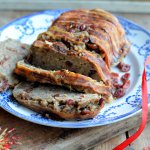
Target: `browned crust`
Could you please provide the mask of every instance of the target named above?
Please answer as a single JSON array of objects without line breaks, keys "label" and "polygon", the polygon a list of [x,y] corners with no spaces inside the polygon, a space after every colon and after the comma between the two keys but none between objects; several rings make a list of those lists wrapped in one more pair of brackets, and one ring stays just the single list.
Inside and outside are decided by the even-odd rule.
[{"label": "browned crust", "polygon": [[112,97],[110,90],[111,87],[105,85],[94,80],[89,77],[76,73],[67,71],[67,70],[50,71],[42,69],[41,69],[25,63],[22,61],[21,61],[17,63],[17,65],[15,71],[16,74],[26,77],[29,81],[36,82],[44,83],[48,83],[56,85],[65,86],[71,89],[73,89],[87,93],[96,93],[101,94],[107,97],[108,97],[108,101],[111,101]]}]

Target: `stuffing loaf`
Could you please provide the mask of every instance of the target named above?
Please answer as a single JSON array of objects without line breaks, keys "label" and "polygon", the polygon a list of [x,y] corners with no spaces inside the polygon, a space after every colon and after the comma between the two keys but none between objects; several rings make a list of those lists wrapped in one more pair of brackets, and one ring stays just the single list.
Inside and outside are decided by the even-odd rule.
[{"label": "stuffing loaf", "polygon": [[56,70],[59,69],[67,69],[74,72],[78,73],[83,74],[99,81],[103,81],[106,85],[111,85],[110,66],[119,63],[122,59],[128,52],[130,48],[130,44],[126,39],[124,30],[118,21],[116,17],[107,12],[100,9],[96,9],[94,10],[74,10],[64,13],[54,21],[47,31],[43,33],[41,33],[31,47],[32,56],[31,57],[31,63],[36,66],[46,69]]},{"label": "stuffing loaf", "polygon": [[39,85],[34,83],[22,82],[17,85],[13,91],[13,94],[17,101],[22,104],[35,111],[42,113],[47,113],[51,112],[65,119],[85,119],[92,118],[99,113],[99,112],[103,107],[105,102],[101,96],[102,95],[96,94],[87,94],[72,92],[55,86]]},{"label": "stuffing loaf", "polygon": [[[106,11],[99,9],[95,9],[93,10],[72,10],[61,14],[52,24],[48,29],[48,30],[40,34],[30,47],[30,53],[29,58],[18,62],[15,69],[15,73],[24,77],[29,81],[42,83],[43,84],[36,88],[34,83],[22,83],[17,86],[16,87],[13,92],[15,98],[24,105],[36,111],[51,112],[65,119],[85,119],[93,117],[98,113],[103,106],[105,102],[110,102],[117,97],[119,98],[125,94],[125,90],[122,88],[130,82],[125,82],[121,85],[119,85],[118,80],[119,74],[111,72],[111,66],[119,64],[129,51],[131,45],[125,37],[125,32],[116,17]],[[67,91],[64,87],[71,89]],[[122,94],[118,93],[122,90]],[[53,85],[57,86],[59,87],[54,87]],[[43,85],[48,84],[50,85]],[[58,96],[51,96],[56,95]]]},{"label": "stuffing loaf", "polygon": [[66,45],[61,42],[49,42],[38,40],[36,40],[33,44],[31,48],[32,52],[32,64],[36,66],[40,67],[44,69],[51,70],[55,70],[66,69],[73,72],[82,74],[90,77],[97,80],[98,81],[102,81],[106,84],[111,84],[110,81],[111,76],[110,75],[110,71],[105,63],[102,58],[98,57],[96,54],[92,54],[92,52],[89,52],[85,50],[81,50],[75,51],[77,50],[71,50],[67,49]]},{"label": "stuffing loaf", "polygon": [[110,102],[112,101],[111,89],[110,86],[107,86],[101,82],[97,82],[97,81],[92,79],[89,77],[66,70],[60,70],[54,71],[46,70],[39,68],[33,66],[23,61],[19,61],[17,64],[15,71],[16,74],[26,77],[27,80],[34,82],[44,83],[48,83],[56,85],[64,86],[70,89],[70,90],[74,90],[87,93],[97,93],[103,95],[105,101]]},{"label": "stuffing loaf", "polygon": [[9,87],[14,87],[19,81],[16,75],[14,74],[13,73],[14,68],[15,70],[16,64],[19,60],[21,60],[29,54],[29,46],[25,44],[23,44],[18,41],[12,39],[8,39],[0,43],[0,92],[4,91],[5,90]]},{"label": "stuffing loaf", "polygon": [[[85,44],[87,50],[93,51],[97,53],[102,55],[103,53],[103,57],[107,65],[110,67],[111,64],[116,64],[123,57],[127,54],[130,48],[130,43],[126,40],[125,36],[125,32],[121,25],[120,24],[117,18],[111,14],[103,10],[99,9],[95,9],[93,10],[74,10],[67,12],[64,13],[54,21],[52,25],[49,29],[49,31],[56,30],[55,28],[57,28],[62,31],[67,31],[69,35],[70,34],[80,34],[85,38],[83,41]],[[67,41],[68,38],[60,32],[59,31],[62,40]],[[78,38],[74,39],[75,41],[79,40]]]}]

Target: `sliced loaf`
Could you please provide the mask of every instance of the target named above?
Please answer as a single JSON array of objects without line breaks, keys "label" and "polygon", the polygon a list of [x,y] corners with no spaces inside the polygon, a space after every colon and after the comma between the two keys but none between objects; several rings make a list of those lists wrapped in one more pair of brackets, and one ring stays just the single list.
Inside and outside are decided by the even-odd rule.
[{"label": "sliced loaf", "polygon": [[59,116],[60,117],[68,120],[73,119],[85,119],[92,118],[98,114],[103,107],[104,105],[104,101],[101,95],[95,94],[85,94],[73,92],[57,87],[53,86],[39,85],[32,83],[23,82],[19,84],[18,84],[13,91],[13,94],[17,101],[27,107],[35,111],[42,113],[54,113],[54,114]]},{"label": "sliced loaf", "polygon": [[0,43],[0,91],[4,91],[5,90],[9,87],[14,87],[19,81],[15,74],[13,74],[13,70],[15,69],[16,65],[16,63],[20,60],[21,60],[29,54],[29,46],[25,44],[23,44],[16,40],[10,39],[7,40]]},{"label": "sliced loaf", "polygon": [[31,48],[32,56],[31,60],[32,59],[31,63],[35,66],[40,67],[44,69],[51,70],[55,70],[66,69],[73,72],[78,73],[85,75],[97,80],[98,81],[102,81],[106,84],[109,85],[111,84],[110,79],[110,71],[105,63],[102,58],[97,55],[85,50],[69,50],[66,45],[62,42],[53,42],[38,40],[36,40],[33,44]]},{"label": "sliced loaf", "polygon": [[39,68],[33,66],[23,61],[19,61],[17,64],[15,71],[15,73],[24,77],[28,80],[34,82],[45,83],[49,83],[55,85],[64,86],[70,89],[82,92],[89,93],[96,93],[100,94],[104,97],[105,101],[109,102],[112,101],[113,97],[112,99],[111,89],[110,86],[107,86],[101,82],[97,82],[97,81],[92,79],[89,77],[66,70],[60,70],[54,71],[46,70]]}]

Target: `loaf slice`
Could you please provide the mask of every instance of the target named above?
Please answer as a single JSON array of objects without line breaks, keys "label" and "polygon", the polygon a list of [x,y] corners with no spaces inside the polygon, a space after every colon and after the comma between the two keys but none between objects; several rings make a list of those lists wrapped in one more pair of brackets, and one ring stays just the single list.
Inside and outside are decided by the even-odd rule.
[{"label": "loaf slice", "polygon": [[108,102],[112,101],[111,87],[109,86],[104,85],[102,82],[97,82],[97,81],[92,79],[89,77],[79,74],[72,72],[67,71],[69,70],[60,70],[54,71],[46,70],[39,68],[33,66],[23,61],[19,61],[17,64],[15,71],[16,74],[23,76],[28,80],[33,82],[48,83],[55,85],[64,86],[72,90],[74,90],[87,93],[96,93],[100,94],[106,98],[104,99]]},{"label": "loaf slice", "polygon": [[103,107],[105,102],[101,96],[102,95],[96,94],[85,94],[81,93],[73,92],[60,88],[61,87],[42,85],[38,85],[34,83],[23,82],[21,83],[20,83],[14,88],[13,93],[14,96],[18,102],[31,109],[38,112],[43,113],[53,113],[64,119],[68,120],[73,119],[85,119],[92,118],[98,114]]},{"label": "loaf slice", "polygon": [[82,74],[90,77],[97,80],[98,81],[103,81],[105,84],[110,85],[111,85],[110,79],[111,77],[110,71],[105,63],[102,58],[95,54],[91,52],[84,50],[70,50],[64,43],[60,41],[52,42],[40,40],[36,40],[33,44],[31,48],[32,55],[32,59],[31,63],[35,66],[41,67],[41,68],[49,70],[55,70],[66,69],[73,72]]},{"label": "loaf slice", "polygon": [[13,73],[14,68],[15,70],[16,64],[19,60],[21,60],[29,54],[29,46],[25,44],[23,44],[16,40],[10,39],[9,39],[0,43],[0,92],[4,91],[5,90],[9,87],[14,87],[19,81],[16,75],[14,74]]}]

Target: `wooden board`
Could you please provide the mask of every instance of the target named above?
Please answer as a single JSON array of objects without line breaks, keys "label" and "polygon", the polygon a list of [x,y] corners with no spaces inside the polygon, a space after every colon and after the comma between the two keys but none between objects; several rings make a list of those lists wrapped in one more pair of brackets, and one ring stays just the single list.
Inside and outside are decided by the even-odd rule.
[{"label": "wooden board", "polygon": [[[149,123],[143,132],[140,136],[140,138],[139,138],[131,144],[132,148],[134,148],[136,150],[142,150],[144,146],[145,147],[149,147],[149,149],[147,150],[150,150],[150,129],[148,125],[149,125]],[[135,128],[133,129],[128,132],[129,133],[129,137],[130,136],[137,131],[137,128]]]},{"label": "wooden board", "polygon": [[[2,128],[12,128],[12,127],[16,128],[18,134],[21,138],[22,145],[20,145],[14,148],[16,150],[24,150],[28,149],[33,150],[38,149],[65,150],[82,150],[91,148],[97,145],[97,144],[101,144],[108,140],[129,130],[136,127],[140,125],[141,119],[141,113],[135,116],[119,122],[112,124],[104,126],[91,128],[81,129],[71,129],[55,128],[43,126],[31,123],[15,117],[6,112],[1,109],[0,110],[0,126],[2,126]],[[116,145],[111,145],[115,146],[120,143],[116,143]],[[150,117],[150,113],[149,111],[149,115]]]},{"label": "wooden board", "polygon": [[126,135],[124,134],[120,134],[120,135],[113,138],[112,138],[106,142],[99,144],[95,147],[90,149],[91,150],[111,150],[116,146],[120,144],[120,143],[126,139]]},{"label": "wooden board", "polygon": [[3,10],[35,10],[54,9],[62,9],[67,8],[71,9],[84,8],[92,9],[93,8],[101,8],[109,11],[116,12],[128,12],[149,13],[150,11],[150,1],[146,0],[148,1],[143,0],[143,1],[134,0],[130,1],[126,0],[117,0],[113,1],[109,0],[91,0],[93,1],[87,0],[0,0],[0,9]]}]

